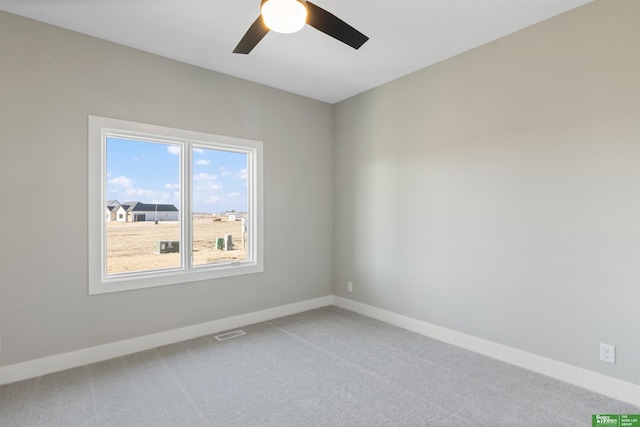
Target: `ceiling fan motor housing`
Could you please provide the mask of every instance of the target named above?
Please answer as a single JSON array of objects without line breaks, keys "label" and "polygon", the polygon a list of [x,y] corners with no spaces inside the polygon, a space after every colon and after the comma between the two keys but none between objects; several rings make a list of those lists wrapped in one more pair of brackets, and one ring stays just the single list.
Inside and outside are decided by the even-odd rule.
[{"label": "ceiling fan motor housing", "polygon": [[[260,7],[262,8],[263,4],[270,0],[261,0],[261,1]],[[294,0],[297,1],[303,4],[303,6],[306,2],[306,0]]]},{"label": "ceiling fan motor housing", "polygon": [[265,24],[269,29],[279,33],[290,34],[301,30],[307,22],[307,16],[308,12],[304,2],[300,0],[261,0],[261,15]]},{"label": "ceiling fan motor housing", "polygon": [[[306,24],[355,49],[359,49],[369,38],[365,35],[331,13],[309,1],[303,0],[287,0],[290,2],[298,2],[303,8],[304,14],[306,17],[302,22],[298,21],[294,29],[275,30],[269,23],[267,17],[265,17],[265,7],[269,1],[274,1],[273,7],[282,0],[261,0],[261,13],[250,27],[236,47],[233,52],[240,54],[247,54],[272,30],[285,33],[291,33],[299,30]],[[298,8],[297,13],[301,12],[299,7],[293,3]],[[286,18],[281,20],[286,22]],[[285,28],[289,23],[285,23]]]}]

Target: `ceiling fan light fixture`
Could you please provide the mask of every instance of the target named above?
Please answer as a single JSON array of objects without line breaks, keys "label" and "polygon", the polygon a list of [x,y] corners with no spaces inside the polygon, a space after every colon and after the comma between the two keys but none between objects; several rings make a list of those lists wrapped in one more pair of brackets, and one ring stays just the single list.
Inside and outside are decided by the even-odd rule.
[{"label": "ceiling fan light fixture", "polygon": [[306,22],[307,14],[307,10],[303,2],[299,0],[265,0],[261,7],[261,13],[267,27],[273,31],[286,34],[290,33],[294,33],[302,29]]}]

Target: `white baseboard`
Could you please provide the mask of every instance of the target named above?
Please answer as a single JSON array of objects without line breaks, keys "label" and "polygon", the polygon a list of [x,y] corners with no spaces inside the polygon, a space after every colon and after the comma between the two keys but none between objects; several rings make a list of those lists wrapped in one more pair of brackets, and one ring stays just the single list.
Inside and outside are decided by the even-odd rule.
[{"label": "white baseboard", "polygon": [[0,367],[0,385],[18,381],[118,357],[219,332],[331,305],[335,305],[456,346],[463,348],[536,372],[633,404],[640,406],[640,386],[560,362],[520,350],[475,337],[351,300],[336,296],[327,296],[314,299],[240,315],[200,324],[60,354],[7,366]]},{"label": "white baseboard", "polygon": [[0,385],[18,381],[118,357],[219,332],[310,310],[326,306],[333,305],[333,296],[328,296],[222,319],[186,327],[153,334],[111,343],[6,366],[0,368]]},{"label": "white baseboard", "polygon": [[640,385],[634,384],[530,353],[435,325],[371,306],[340,297],[334,295],[333,304],[337,306],[423,335],[521,367],[619,400],[640,406]]}]

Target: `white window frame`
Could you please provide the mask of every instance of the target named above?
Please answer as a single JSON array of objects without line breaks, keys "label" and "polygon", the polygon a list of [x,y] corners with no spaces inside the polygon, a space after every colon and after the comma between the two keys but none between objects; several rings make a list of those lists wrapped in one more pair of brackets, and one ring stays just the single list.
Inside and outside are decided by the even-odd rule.
[{"label": "white window frame", "polygon": [[[88,116],[88,271],[89,295],[93,295],[221,278],[263,272],[263,164],[263,143],[259,141],[224,136],[95,116]],[[177,268],[106,275],[106,222],[103,214],[106,208],[106,140],[108,136],[135,137],[179,145],[181,149],[180,163],[181,199],[180,217],[181,231],[181,267]],[[192,205],[191,201],[192,171],[192,147],[242,152],[248,154],[247,177],[248,201],[248,245],[247,260],[242,260],[193,266],[191,257],[192,239]]]}]

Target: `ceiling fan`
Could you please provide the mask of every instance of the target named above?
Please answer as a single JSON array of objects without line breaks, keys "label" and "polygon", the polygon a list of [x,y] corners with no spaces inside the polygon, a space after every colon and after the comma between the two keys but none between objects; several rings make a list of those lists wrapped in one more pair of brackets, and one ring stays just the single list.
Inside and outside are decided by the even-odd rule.
[{"label": "ceiling fan", "polygon": [[232,53],[248,54],[264,37],[271,30],[283,33],[292,33],[298,31],[307,24],[328,35],[356,49],[360,48],[369,38],[348,24],[329,12],[308,1],[302,0],[261,0],[261,14],[250,27]]}]

